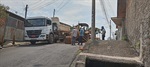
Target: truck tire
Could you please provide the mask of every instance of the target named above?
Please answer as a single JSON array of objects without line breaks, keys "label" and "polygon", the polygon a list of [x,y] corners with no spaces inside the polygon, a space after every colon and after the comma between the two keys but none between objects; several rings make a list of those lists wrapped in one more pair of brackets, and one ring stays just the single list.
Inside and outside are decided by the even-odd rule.
[{"label": "truck tire", "polygon": [[53,34],[50,34],[49,37],[48,43],[52,44],[54,42],[54,38]]},{"label": "truck tire", "polygon": [[31,44],[36,44],[36,41],[30,41]]}]

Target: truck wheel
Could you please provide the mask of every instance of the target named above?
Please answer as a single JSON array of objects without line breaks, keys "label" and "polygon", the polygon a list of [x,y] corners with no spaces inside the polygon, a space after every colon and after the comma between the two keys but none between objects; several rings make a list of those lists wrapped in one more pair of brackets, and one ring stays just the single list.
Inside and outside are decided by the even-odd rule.
[{"label": "truck wheel", "polygon": [[36,44],[36,41],[30,41],[31,44]]},{"label": "truck wheel", "polygon": [[50,34],[49,37],[49,41],[48,41],[51,45],[54,41],[54,37],[53,34]]}]

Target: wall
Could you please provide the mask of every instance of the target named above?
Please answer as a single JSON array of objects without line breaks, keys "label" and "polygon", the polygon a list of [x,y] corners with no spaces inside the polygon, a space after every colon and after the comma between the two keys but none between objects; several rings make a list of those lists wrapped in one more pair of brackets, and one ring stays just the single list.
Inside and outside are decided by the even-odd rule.
[{"label": "wall", "polygon": [[150,67],[150,61],[149,63],[150,57],[149,58],[150,52],[150,38],[149,40],[150,36],[150,0],[127,0],[126,16],[125,21],[125,28],[126,34],[129,40],[139,53],[140,51],[140,43],[141,43],[144,49],[143,52],[143,58],[145,65],[145,67]]},{"label": "wall", "polygon": [[5,33],[4,29],[5,31],[5,25],[6,19],[2,18],[0,18],[0,45],[2,45],[2,44],[4,40],[3,41],[4,35],[4,31]]}]

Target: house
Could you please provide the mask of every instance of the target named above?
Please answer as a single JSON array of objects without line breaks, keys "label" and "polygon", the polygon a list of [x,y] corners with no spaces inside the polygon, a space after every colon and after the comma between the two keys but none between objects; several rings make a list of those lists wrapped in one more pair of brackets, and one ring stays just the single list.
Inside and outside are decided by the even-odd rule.
[{"label": "house", "polygon": [[142,61],[143,59],[143,62],[145,66],[145,67],[149,67],[150,65],[150,53],[149,55],[150,51],[149,52],[150,48],[150,0],[118,0],[118,2],[117,17],[112,17],[111,19],[113,20],[117,27],[116,28],[118,29],[118,33],[117,35],[119,40],[126,39],[129,43],[133,44],[130,46],[133,46],[139,54],[141,59]]},{"label": "house", "polygon": [[23,41],[24,37],[24,23],[25,19],[22,17],[11,12],[7,11],[6,12],[8,16],[5,18],[0,18],[0,33],[1,31],[0,38],[0,43],[4,43],[2,42],[12,40],[19,41]]}]

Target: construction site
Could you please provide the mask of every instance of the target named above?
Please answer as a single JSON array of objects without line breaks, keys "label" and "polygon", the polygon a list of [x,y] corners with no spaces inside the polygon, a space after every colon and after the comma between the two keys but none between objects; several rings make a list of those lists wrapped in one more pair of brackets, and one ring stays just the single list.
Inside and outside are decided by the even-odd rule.
[{"label": "construction site", "polygon": [[[87,1],[85,0],[81,1],[77,0],[59,1],[61,0],[53,1],[52,0],[44,1],[42,0],[38,2],[26,1],[19,1],[17,6],[14,1],[8,1],[2,0],[4,1],[0,1],[0,58],[0,67],[150,67],[150,0],[115,0],[111,1],[107,0],[108,1],[102,0],[93,0]],[[11,10],[15,6],[11,4],[15,4],[16,7],[19,6],[19,3],[23,3],[25,7],[24,12],[24,17],[20,14],[18,14],[22,11],[18,11],[12,12]],[[73,46],[73,37],[74,39],[73,30],[76,29],[75,43]],[[50,18],[49,12],[50,10],[53,16]],[[81,29],[83,29],[83,36],[81,37]],[[113,15],[115,9],[116,15]],[[79,45],[81,39],[82,39],[81,45]],[[21,10],[20,7],[18,7],[18,10]],[[102,32],[105,30],[105,33]]]}]

